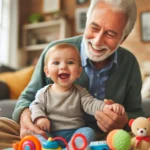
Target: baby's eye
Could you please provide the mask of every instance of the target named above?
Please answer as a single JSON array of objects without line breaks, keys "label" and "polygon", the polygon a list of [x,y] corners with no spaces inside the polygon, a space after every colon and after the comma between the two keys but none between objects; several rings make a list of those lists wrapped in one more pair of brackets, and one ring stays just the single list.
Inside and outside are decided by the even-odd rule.
[{"label": "baby's eye", "polygon": [[74,64],[74,62],[72,61],[68,61],[68,64]]},{"label": "baby's eye", "polygon": [[58,61],[54,61],[53,63],[54,65],[58,65],[60,63]]}]

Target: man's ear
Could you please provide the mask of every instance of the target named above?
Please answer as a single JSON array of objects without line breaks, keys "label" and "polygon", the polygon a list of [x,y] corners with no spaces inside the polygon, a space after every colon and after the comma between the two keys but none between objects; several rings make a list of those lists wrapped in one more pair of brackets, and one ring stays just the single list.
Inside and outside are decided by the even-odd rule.
[{"label": "man's ear", "polygon": [[78,71],[78,76],[77,77],[79,78],[82,72],[82,68],[81,65]]},{"label": "man's ear", "polygon": [[45,75],[48,77],[49,77],[49,73],[48,68],[46,65],[44,68]]},{"label": "man's ear", "polygon": [[126,39],[128,36],[124,37],[120,43],[120,44],[124,44],[123,43]]}]

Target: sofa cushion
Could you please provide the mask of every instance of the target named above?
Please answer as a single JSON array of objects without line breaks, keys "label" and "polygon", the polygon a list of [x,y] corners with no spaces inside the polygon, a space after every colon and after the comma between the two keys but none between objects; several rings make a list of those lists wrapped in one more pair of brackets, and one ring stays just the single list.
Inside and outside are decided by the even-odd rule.
[{"label": "sofa cushion", "polygon": [[150,99],[143,99],[142,102],[142,107],[147,118],[150,117]]},{"label": "sofa cushion", "polygon": [[4,82],[2,81],[0,81],[0,92],[1,90],[0,95],[0,100],[7,99],[9,99],[10,98],[9,89],[8,85]]},{"label": "sofa cushion", "polygon": [[1,100],[0,103],[0,111],[1,109],[0,113],[0,117],[3,117],[12,118],[12,114],[13,112],[17,101],[13,101],[9,99],[4,99],[6,100]]},{"label": "sofa cushion", "polygon": [[13,72],[10,72],[0,73],[0,80],[4,82],[8,85],[10,92],[10,98],[13,99],[18,99],[18,97],[19,97],[21,93],[25,88],[28,84],[31,78],[34,68],[34,66],[29,66],[31,67],[27,67],[21,70]]}]

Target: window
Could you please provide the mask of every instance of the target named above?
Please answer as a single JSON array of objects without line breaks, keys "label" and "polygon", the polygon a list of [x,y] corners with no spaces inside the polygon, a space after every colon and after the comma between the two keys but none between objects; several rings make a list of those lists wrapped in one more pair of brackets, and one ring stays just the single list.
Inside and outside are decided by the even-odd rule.
[{"label": "window", "polygon": [[0,31],[1,29],[0,38],[0,64],[5,64],[9,65],[13,67],[17,64],[17,49],[18,51],[17,43],[17,39],[18,31],[17,33],[18,25],[18,0],[0,0],[0,17],[1,15],[0,24]]},{"label": "window", "polygon": [[147,12],[142,12],[141,15],[141,27],[142,41],[145,42],[150,42],[150,22],[147,20],[150,20],[150,12],[149,11]]},{"label": "window", "polygon": [[77,8],[75,12],[76,16],[76,32],[81,33],[83,33],[85,28],[86,19],[86,15],[88,8],[84,7],[86,8]]}]

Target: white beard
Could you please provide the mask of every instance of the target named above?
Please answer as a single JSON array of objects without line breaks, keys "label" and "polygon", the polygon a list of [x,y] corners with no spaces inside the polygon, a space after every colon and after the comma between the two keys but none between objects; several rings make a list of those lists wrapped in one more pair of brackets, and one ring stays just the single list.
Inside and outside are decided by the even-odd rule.
[{"label": "white beard", "polygon": [[[95,62],[100,62],[105,60],[106,59],[116,51],[119,46],[119,42],[118,44],[115,49],[116,50],[111,50],[108,46],[104,45],[98,46],[100,47],[95,47],[93,44],[91,39],[89,40],[84,37],[83,36],[83,40],[85,51],[85,53],[89,59]],[[100,51],[104,50],[105,51],[100,53],[102,54],[96,54],[90,50],[89,46],[89,42],[91,44],[92,48],[93,48],[98,51]]]}]

